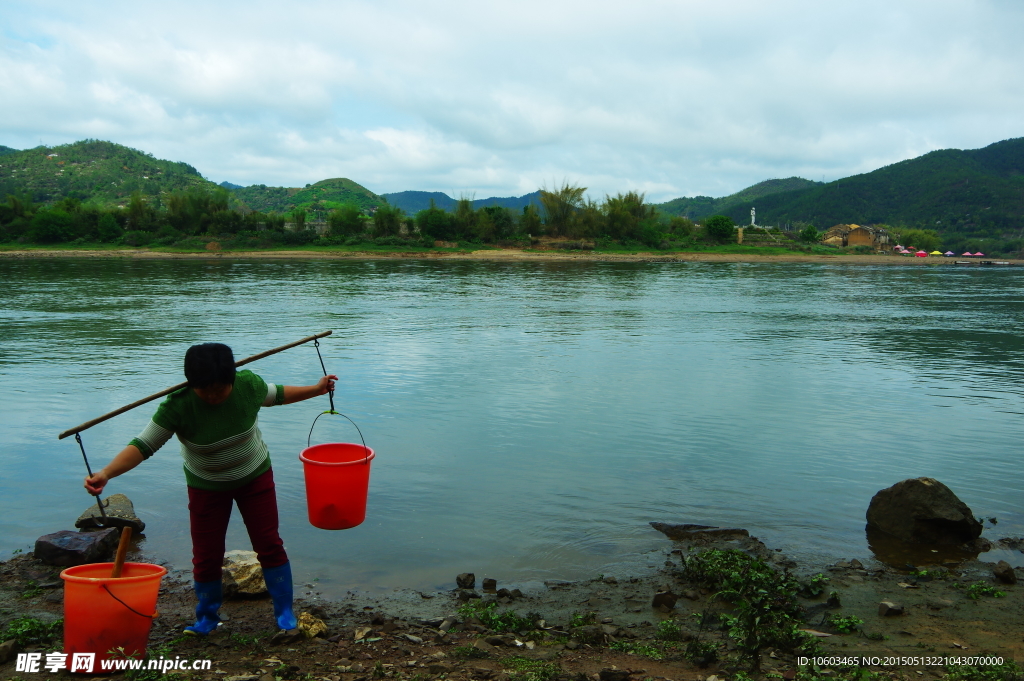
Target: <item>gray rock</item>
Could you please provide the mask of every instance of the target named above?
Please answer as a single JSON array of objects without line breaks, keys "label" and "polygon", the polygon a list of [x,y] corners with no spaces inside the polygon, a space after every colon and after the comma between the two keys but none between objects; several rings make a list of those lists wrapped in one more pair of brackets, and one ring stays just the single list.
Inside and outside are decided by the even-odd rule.
[{"label": "gray rock", "polygon": [[1000,560],[993,570],[993,574],[998,581],[1003,583],[1012,585],[1017,583],[1017,576],[1013,568],[1004,560]]},{"label": "gray rock", "polygon": [[120,531],[114,527],[96,532],[86,532],[62,531],[42,536],[35,543],[34,554],[37,559],[49,565],[72,566],[107,561],[111,559],[119,541]]},{"label": "gray rock", "polygon": [[475,586],[475,574],[471,573],[461,573],[456,578],[456,582],[459,589],[473,589]]},{"label": "gray rock", "polygon": [[892,616],[904,615],[904,609],[902,605],[898,605],[890,601],[882,601],[879,605],[878,612],[879,616],[885,617]]},{"label": "gray rock", "polygon": [[674,608],[679,597],[670,591],[657,592],[652,601],[652,607],[655,608],[664,607],[670,610]]},{"label": "gray rock", "polygon": [[12,639],[4,642],[0,645],[0,664],[3,664],[14,658],[14,657],[18,651],[17,641]]},{"label": "gray rock", "polygon": [[480,651],[487,653],[496,653],[496,648],[482,639],[479,639],[474,642],[472,647]]},{"label": "gray rock", "polygon": [[480,594],[472,590],[468,589],[460,589],[458,593],[458,599],[464,602],[468,601],[472,599],[477,599],[481,598]]},{"label": "gray rock", "polygon": [[254,551],[240,550],[225,551],[222,575],[223,589],[225,596],[229,597],[238,595],[249,596],[260,595],[267,592],[261,566]]},{"label": "gray rock", "polygon": [[874,528],[905,542],[936,545],[957,545],[973,541],[981,535],[982,527],[969,507],[965,504],[946,486],[933,478],[922,477],[902,481],[875,494],[870,503],[866,515],[868,526]]},{"label": "gray rock", "polygon": [[749,531],[739,528],[726,528],[693,524],[669,524],[651,521],[650,525],[655,529],[663,533],[670,539],[677,541],[692,539],[700,537],[708,537],[720,539],[733,539],[749,537]]},{"label": "gray rock", "polygon": [[95,503],[86,508],[75,522],[75,527],[87,530],[115,527],[119,528],[130,526],[135,534],[142,533],[147,525],[135,514],[133,503],[125,494],[114,494],[103,500],[106,523]]},{"label": "gray rock", "polygon": [[497,583],[496,579],[490,578],[484,578],[482,581],[482,590],[487,593],[497,593]]}]

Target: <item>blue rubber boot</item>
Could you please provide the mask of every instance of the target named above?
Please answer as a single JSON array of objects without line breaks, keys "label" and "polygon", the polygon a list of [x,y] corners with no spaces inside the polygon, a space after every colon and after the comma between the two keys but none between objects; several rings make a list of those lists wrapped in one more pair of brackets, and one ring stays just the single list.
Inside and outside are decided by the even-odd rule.
[{"label": "blue rubber boot", "polygon": [[183,629],[185,634],[196,635],[207,635],[216,629],[221,621],[217,613],[222,601],[222,582],[218,580],[211,582],[194,582],[194,589],[198,599],[196,610],[196,623]]},{"label": "blue rubber boot", "polygon": [[263,568],[263,574],[266,585],[272,599],[275,619],[279,629],[289,631],[297,628],[297,621],[292,608],[293,596],[293,587],[290,561],[274,568]]}]

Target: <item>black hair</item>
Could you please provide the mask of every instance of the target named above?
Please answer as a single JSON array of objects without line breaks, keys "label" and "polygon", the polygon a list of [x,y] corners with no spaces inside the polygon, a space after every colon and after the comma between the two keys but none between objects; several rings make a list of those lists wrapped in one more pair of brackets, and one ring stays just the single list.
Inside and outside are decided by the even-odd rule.
[{"label": "black hair", "polygon": [[189,347],[185,355],[184,364],[184,371],[189,387],[194,388],[206,388],[216,384],[233,385],[235,381],[235,361],[230,347],[220,343],[205,343]]}]

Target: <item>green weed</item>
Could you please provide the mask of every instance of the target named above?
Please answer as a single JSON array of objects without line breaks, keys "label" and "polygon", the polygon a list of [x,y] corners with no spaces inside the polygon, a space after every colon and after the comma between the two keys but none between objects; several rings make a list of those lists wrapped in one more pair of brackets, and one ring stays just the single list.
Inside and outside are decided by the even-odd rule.
[{"label": "green weed", "polygon": [[834,628],[841,633],[853,633],[865,622],[855,616],[848,616],[844,617],[839,615],[832,615],[825,620]]},{"label": "green weed", "polygon": [[967,594],[971,599],[976,600],[983,596],[987,596],[995,598],[1005,597],[1006,593],[997,589],[997,588],[983,582],[977,582],[967,587]]},{"label": "green weed", "polygon": [[458,659],[478,659],[485,658],[489,656],[486,651],[470,646],[459,646],[452,649],[450,653],[451,656]]},{"label": "green weed", "polygon": [[826,586],[830,581],[829,577],[820,572],[812,577],[806,582],[802,584],[800,590],[801,594],[809,598],[816,598],[820,596],[825,592]]},{"label": "green weed", "polygon": [[28,586],[25,591],[21,593],[19,597],[22,599],[32,598],[40,595],[43,593],[43,589],[39,587],[34,581],[27,581]]},{"label": "green weed", "polygon": [[655,634],[655,638],[666,641],[678,641],[682,640],[683,634],[680,624],[674,619],[669,619],[659,622]]}]

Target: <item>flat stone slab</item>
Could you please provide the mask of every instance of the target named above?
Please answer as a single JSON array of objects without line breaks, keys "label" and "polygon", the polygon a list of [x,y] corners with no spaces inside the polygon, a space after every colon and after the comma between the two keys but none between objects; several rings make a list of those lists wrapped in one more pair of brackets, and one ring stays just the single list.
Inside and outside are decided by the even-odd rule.
[{"label": "flat stone slab", "polygon": [[125,494],[115,494],[102,501],[106,515],[106,523],[95,502],[86,508],[75,522],[75,527],[87,530],[113,527],[122,528],[126,526],[132,527],[134,534],[139,534],[143,532],[146,525],[135,513],[133,503]]},{"label": "flat stone slab", "polygon": [[112,558],[119,542],[120,532],[116,527],[93,532],[78,532],[66,530],[42,536],[35,543],[34,556],[43,563],[59,566],[69,566],[108,561]]},{"label": "flat stone slab", "polygon": [[664,534],[671,540],[679,541],[703,537],[708,537],[732,539],[749,537],[749,533],[746,529],[738,528],[726,528],[694,524],[670,524],[652,521],[650,525],[655,529]]}]

